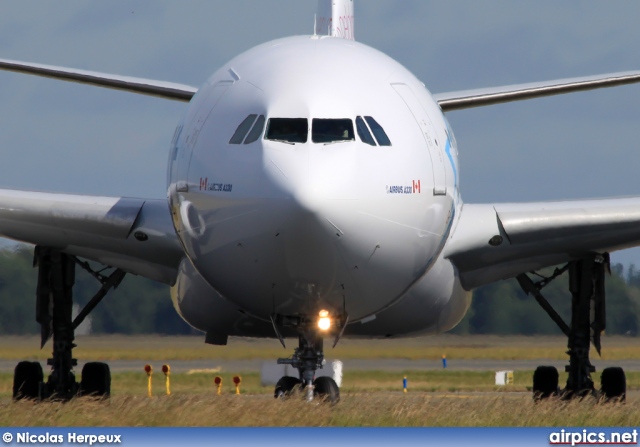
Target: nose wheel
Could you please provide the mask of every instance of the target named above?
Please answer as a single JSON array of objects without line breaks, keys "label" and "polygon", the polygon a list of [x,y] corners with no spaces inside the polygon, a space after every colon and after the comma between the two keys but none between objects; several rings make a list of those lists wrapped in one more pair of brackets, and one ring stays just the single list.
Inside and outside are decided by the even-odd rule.
[{"label": "nose wheel", "polygon": [[315,379],[314,384],[314,396],[317,396],[319,399],[328,401],[329,403],[334,404],[338,403],[340,399],[340,395],[339,388],[334,380],[331,377],[323,376]]},{"label": "nose wheel", "polygon": [[[283,377],[277,382],[274,393],[274,398],[284,398],[299,390],[303,393],[306,400],[310,402],[316,400],[326,401],[332,404],[339,403],[340,395],[338,384],[330,377],[324,376],[316,378],[316,371],[323,368],[324,359],[322,334],[314,326],[314,322],[307,318],[300,317],[293,320],[285,320],[293,323],[299,333],[298,338],[299,343],[292,356],[288,358],[281,358],[277,359],[278,364],[290,365],[298,370],[299,378],[288,376]],[[276,321],[274,317],[274,329],[284,347],[284,342],[277,328]],[[346,325],[347,320],[345,317],[342,331]],[[336,338],[336,344],[340,337],[342,330]]]},{"label": "nose wheel", "polygon": [[285,398],[291,396],[294,392],[300,388],[302,382],[299,378],[288,376],[284,376],[278,380],[275,388],[274,395],[275,399],[281,398]]}]

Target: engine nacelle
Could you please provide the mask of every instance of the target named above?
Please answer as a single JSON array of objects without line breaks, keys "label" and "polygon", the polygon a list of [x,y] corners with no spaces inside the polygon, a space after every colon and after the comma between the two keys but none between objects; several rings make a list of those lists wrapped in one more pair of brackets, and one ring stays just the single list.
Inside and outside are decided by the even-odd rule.
[{"label": "engine nacelle", "polygon": [[447,331],[453,328],[460,322],[467,312],[471,303],[472,294],[461,286],[457,270],[447,259],[439,258],[432,268],[396,303],[387,309],[376,314],[374,318],[361,320],[362,322],[349,325],[345,331],[347,335],[377,337],[390,337],[408,335],[416,335],[435,334]]},{"label": "engine nacelle", "polygon": [[206,333],[205,343],[220,345],[225,345],[229,335],[238,335],[262,337],[274,337],[274,331],[270,322],[259,320],[248,315],[238,307],[226,299],[210,286],[195,269],[188,259],[184,258],[181,263],[176,283],[171,289],[171,297],[175,308],[179,315],[191,326]]}]

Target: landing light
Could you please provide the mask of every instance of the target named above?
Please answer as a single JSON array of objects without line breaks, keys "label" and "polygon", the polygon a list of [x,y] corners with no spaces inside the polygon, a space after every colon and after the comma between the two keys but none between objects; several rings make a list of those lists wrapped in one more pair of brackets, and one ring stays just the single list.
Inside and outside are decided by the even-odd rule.
[{"label": "landing light", "polygon": [[329,316],[329,312],[325,310],[321,310],[319,313],[318,326],[320,330],[324,331],[328,330],[331,326],[331,319]]}]

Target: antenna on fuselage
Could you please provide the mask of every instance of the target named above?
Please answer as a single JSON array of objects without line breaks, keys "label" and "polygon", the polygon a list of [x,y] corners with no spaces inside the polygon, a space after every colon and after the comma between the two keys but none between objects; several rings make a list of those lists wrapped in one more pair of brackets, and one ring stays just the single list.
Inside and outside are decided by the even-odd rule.
[{"label": "antenna on fuselage", "polygon": [[314,20],[313,33],[313,37],[316,37],[317,35],[317,27],[316,29],[317,23],[317,14],[314,14]]}]

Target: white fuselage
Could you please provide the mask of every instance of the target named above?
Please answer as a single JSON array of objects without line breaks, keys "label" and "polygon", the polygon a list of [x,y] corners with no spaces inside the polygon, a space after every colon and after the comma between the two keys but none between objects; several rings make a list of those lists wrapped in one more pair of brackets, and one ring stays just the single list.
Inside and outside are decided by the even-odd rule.
[{"label": "white fuselage", "polygon": [[[441,330],[458,322],[468,305],[468,294],[461,289],[454,268],[439,256],[460,208],[456,142],[440,109],[424,86],[406,69],[387,56],[360,43],[337,38],[312,36],[287,38],[263,44],[233,59],[211,76],[194,97],[171,145],[168,176],[169,196],[175,227],[194,271],[218,293],[244,313],[266,321],[274,313],[285,315],[309,314],[322,307],[338,314],[344,307],[351,322],[368,321],[414,296],[423,306],[413,306],[413,312],[434,311],[412,330]],[[306,120],[306,143],[266,137],[270,127],[280,118]],[[319,139],[314,120],[350,120],[353,124],[352,138],[326,144]],[[180,312],[195,327],[208,326],[206,304],[193,317]],[[382,127],[391,145],[381,145],[369,116]],[[365,121],[376,144],[367,144],[357,129]],[[457,312],[444,323],[437,320],[454,306]],[[447,264],[437,267],[438,275],[427,275],[437,262]],[[249,129],[260,136],[244,138]],[[381,327],[369,335],[388,333]],[[247,130],[238,128],[247,119]]]}]

